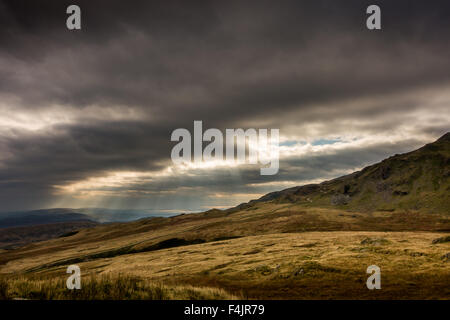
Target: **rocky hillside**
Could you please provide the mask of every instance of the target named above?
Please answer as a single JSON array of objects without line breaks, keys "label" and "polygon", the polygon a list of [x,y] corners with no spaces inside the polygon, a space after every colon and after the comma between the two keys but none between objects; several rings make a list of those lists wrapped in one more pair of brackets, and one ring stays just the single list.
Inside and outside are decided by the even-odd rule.
[{"label": "rocky hillside", "polygon": [[296,203],[311,207],[332,207],[363,212],[409,210],[415,210],[425,212],[444,213],[450,213],[450,133],[447,133],[438,140],[412,152],[393,156],[378,163],[367,167],[360,171],[351,174],[318,184],[305,185],[267,194],[259,199],[236,207],[242,209],[264,202],[281,203]]}]

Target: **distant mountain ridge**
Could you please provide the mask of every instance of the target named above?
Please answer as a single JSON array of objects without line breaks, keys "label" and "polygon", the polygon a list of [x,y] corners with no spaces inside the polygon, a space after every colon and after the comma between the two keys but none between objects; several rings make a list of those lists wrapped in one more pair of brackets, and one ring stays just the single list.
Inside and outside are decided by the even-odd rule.
[{"label": "distant mountain ridge", "polygon": [[75,234],[79,232],[79,230],[86,228],[94,227],[98,225],[98,223],[87,220],[83,220],[81,221],[74,221],[54,223],[27,226],[4,228],[0,229],[0,249],[10,249],[19,247],[33,242],[42,241],[54,238],[67,236]]},{"label": "distant mountain ridge", "polygon": [[166,213],[162,211],[152,210],[117,209],[99,208],[52,208],[50,209],[43,209],[27,211],[6,212],[0,213],[0,229],[3,228],[39,225],[53,223],[76,221],[90,221],[100,223],[125,222],[151,217],[168,216],[176,214]]},{"label": "distant mountain ridge", "polygon": [[75,212],[70,209],[44,209],[42,210],[38,210],[18,212],[8,213],[0,215],[0,228],[23,227],[28,226],[32,226],[56,223],[79,221],[90,222],[95,222],[90,217],[84,214]]},{"label": "distant mountain ridge", "polygon": [[13,248],[33,242],[46,240],[61,236],[70,232],[76,232],[81,229],[96,226],[98,223],[85,214],[75,212],[71,209],[43,209],[38,210],[6,213],[0,214],[0,248]]},{"label": "distant mountain ridge", "polygon": [[450,131],[436,141],[414,151],[403,154],[392,156],[378,163],[351,174],[317,184],[311,184],[269,193],[256,200],[242,204],[228,211],[240,210],[265,202],[302,204],[309,207],[333,207],[364,212],[406,210],[418,210],[426,212],[443,213],[450,213]]},{"label": "distant mountain ridge", "polygon": [[16,248],[33,242],[42,241],[63,236],[66,234],[75,233],[84,228],[90,228],[104,223],[121,222],[127,222],[140,219],[164,215],[164,213],[149,213],[148,210],[127,210],[96,208],[81,208],[77,209],[65,208],[53,208],[28,211],[6,212],[0,214],[0,248]]}]

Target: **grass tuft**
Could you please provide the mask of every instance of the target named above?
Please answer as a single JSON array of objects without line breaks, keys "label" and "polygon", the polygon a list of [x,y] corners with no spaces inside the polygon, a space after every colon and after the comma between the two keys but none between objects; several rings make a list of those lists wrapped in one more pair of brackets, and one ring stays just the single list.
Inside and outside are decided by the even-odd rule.
[{"label": "grass tuft", "polygon": [[126,276],[106,276],[82,278],[81,289],[68,290],[66,286],[66,280],[62,278],[0,278],[0,299],[4,300],[13,299],[50,300],[186,300],[237,299],[238,297],[229,294],[222,289],[207,287],[196,287],[189,285],[165,285],[159,282],[153,282],[136,277]]}]

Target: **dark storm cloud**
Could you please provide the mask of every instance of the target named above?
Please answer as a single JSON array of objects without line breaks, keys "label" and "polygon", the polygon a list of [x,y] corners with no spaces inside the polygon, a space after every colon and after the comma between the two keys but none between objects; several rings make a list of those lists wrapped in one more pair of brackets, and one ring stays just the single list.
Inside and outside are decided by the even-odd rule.
[{"label": "dark storm cloud", "polygon": [[[450,6],[447,1],[376,1],[382,9],[382,31],[370,32],[365,27],[365,10],[371,1],[132,1],[15,1],[0,1],[0,99],[7,107],[3,123],[20,115],[19,121],[52,117],[54,108],[71,116],[68,123],[60,124],[56,120],[40,129],[10,128],[0,134],[0,186],[4,207],[44,205],[51,196],[54,185],[62,185],[117,170],[158,171],[170,161],[170,133],[179,126],[191,129],[193,120],[203,120],[205,127],[228,128],[262,126],[279,128],[288,134],[313,139],[312,132],[323,135],[340,135],[348,128],[361,135],[392,131],[414,120],[415,112],[433,112],[417,92],[424,90],[445,90],[450,84],[450,44],[447,40],[450,27]],[[412,140],[378,151],[366,149],[327,155],[313,160],[302,159],[282,161],[279,175],[267,179],[258,175],[259,170],[241,171],[239,186],[270,181],[307,180],[324,177],[380,159],[379,154],[386,155],[417,146],[424,136],[436,137],[448,130],[448,122],[421,121]],[[154,191],[174,190],[180,186],[221,191],[236,190],[237,183],[226,173],[211,172],[190,177],[167,178],[164,184],[142,185]],[[82,30],[73,32],[65,28],[65,9],[70,4],[78,4],[82,10]],[[115,116],[97,114],[95,110],[114,107]],[[307,126],[312,123],[322,124],[320,131],[307,131]],[[239,192],[250,193],[258,189],[239,187]],[[437,105],[434,112],[441,112],[444,107]]]},{"label": "dark storm cloud", "polygon": [[[421,85],[434,85],[449,80],[447,55],[449,44],[446,38],[450,24],[449,13],[440,5],[417,4],[410,1],[396,1],[395,5],[382,2],[385,31],[370,34],[365,28],[364,2],[356,1],[339,4],[330,1],[302,4],[298,1],[281,3],[265,2],[225,5],[218,2],[206,1],[195,6],[172,2],[134,2],[133,5],[108,1],[80,2],[83,16],[83,30],[77,33],[66,31],[64,23],[64,2],[30,2],[13,1],[8,7],[17,27],[4,27],[6,51],[19,59],[9,67],[26,68],[29,75],[26,79],[10,71],[3,81],[8,93],[18,91],[28,105],[44,106],[50,103],[66,103],[77,106],[92,104],[121,104],[134,105],[172,115],[186,109],[192,110],[192,117],[205,117],[205,113],[212,108],[219,112],[206,116],[217,122],[224,117],[233,122],[233,113],[238,111],[249,117],[278,108],[287,109],[319,102],[399,90]],[[10,41],[15,45],[8,51]]]},{"label": "dark storm cloud", "polygon": [[[170,153],[170,146],[167,142],[167,136],[171,134],[165,129],[147,122],[127,122],[111,122],[92,125],[61,126],[56,133],[40,134],[33,133],[20,135],[15,137],[1,138],[1,146],[12,153],[12,157],[4,162],[8,170],[0,171],[0,180],[6,180],[18,178],[22,180],[30,180],[43,185],[49,185],[86,177],[102,171],[140,169],[156,170],[161,169],[159,162],[166,158],[166,154]],[[44,181],[40,180],[45,177]]]}]

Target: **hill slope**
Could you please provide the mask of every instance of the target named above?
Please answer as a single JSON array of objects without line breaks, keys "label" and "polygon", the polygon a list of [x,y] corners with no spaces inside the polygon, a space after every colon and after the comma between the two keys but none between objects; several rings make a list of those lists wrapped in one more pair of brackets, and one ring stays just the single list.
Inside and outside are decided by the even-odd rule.
[{"label": "hill slope", "polygon": [[447,133],[435,142],[411,152],[391,157],[355,173],[318,184],[295,187],[280,191],[267,194],[259,199],[240,205],[237,209],[246,208],[260,202],[285,203],[292,203],[301,204],[310,207],[335,208],[351,210],[362,212],[408,210],[416,210],[424,212],[443,213],[450,213],[450,133]]}]

